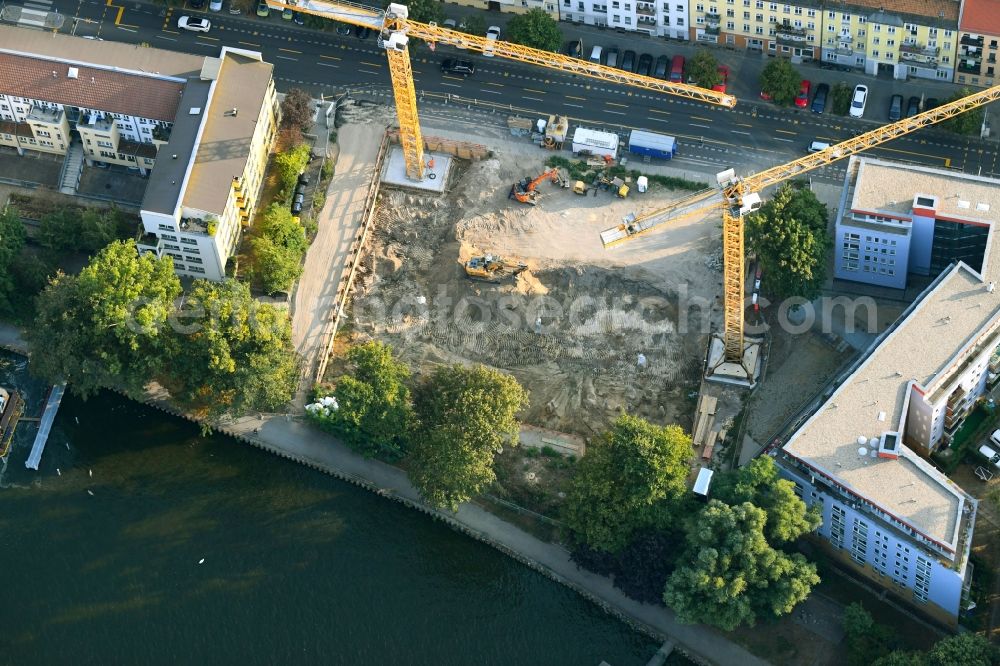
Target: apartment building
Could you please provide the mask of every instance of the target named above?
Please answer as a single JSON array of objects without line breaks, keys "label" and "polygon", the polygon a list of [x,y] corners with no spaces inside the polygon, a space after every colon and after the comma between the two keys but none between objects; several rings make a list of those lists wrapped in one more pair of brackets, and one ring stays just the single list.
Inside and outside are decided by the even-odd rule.
[{"label": "apartment building", "polygon": [[691,39],[699,43],[716,44],[796,58],[819,60],[823,10],[820,0],[801,0],[791,3],[762,0],[695,0],[691,15]]},{"label": "apartment building", "polygon": [[557,0],[449,0],[455,4],[484,10],[518,14],[522,14],[536,8],[541,9],[557,20],[561,17]]},{"label": "apartment building", "polygon": [[996,75],[998,43],[1000,39],[1000,0],[963,0],[959,19],[958,46],[957,60],[954,79],[956,83],[987,87],[995,85],[1000,81]]},{"label": "apartment building", "polygon": [[639,0],[561,0],[560,13],[562,20],[578,23],[645,33],[651,36],[684,39],[688,39],[688,0],[659,0],[655,1]]},{"label": "apartment building", "polygon": [[75,150],[80,152],[89,166],[98,163],[124,165],[146,175],[155,163],[157,141],[169,133],[185,82],[182,78],[149,74],[57,56],[15,51],[6,44],[0,50],[0,145],[14,147],[22,156],[27,150],[64,155]]},{"label": "apartment building", "polygon": [[838,210],[842,212],[835,223],[834,242],[834,278],[899,289],[906,288],[908,274],[936,275],[959,260],[978,272],[981,268],[1000,198],[1000,181],[956,172],[854,156],[849,161]]},{"label": "apartment building", "polygon": [[280,111],[272,77],[273,65],[262,61],[260,53],[223,47],[220,57],[205,57],[199,76],[187,82],[170,135],[152,172],[140,210],[144,234],[139,240],[140,250],[172,257],[176,273],[186,276],[220,280],[226,276],[226,263],[236,247],[243,227],[251,220],[262,185],[266,162],[276,134]]}]

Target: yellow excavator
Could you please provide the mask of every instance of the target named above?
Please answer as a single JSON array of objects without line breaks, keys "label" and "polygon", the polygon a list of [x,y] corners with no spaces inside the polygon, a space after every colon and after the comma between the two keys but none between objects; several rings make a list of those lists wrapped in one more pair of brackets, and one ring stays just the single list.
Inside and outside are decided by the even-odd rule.
[{"label": "yellow excavator", "polygon": [[499,282],[516,276],[529,268],[526,264],[509,261],[491,254],[487,254],[471,258],[465,265],[466,276],[471,279],[490,282]]},{"label": "yellow excavator", "polygon": [[509,193],[508,197],[517,201],[531,205],[537,205],[537,201],[540,194],[536,189],[540,183],[546,180],[550,180],[557,185],[561,185],[563,181],[559,174],[557,169],[547,169],[546,171],[529,181],[527,177],[513,184]]}]

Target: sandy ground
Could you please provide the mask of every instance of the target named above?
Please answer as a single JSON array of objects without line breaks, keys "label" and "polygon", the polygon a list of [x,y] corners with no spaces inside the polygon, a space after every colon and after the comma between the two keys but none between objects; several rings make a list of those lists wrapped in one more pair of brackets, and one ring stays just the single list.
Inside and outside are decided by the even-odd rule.
[{"label": "sandy ground", "polygon": [[[507,199],[512,181],[541,173],[548,152],[491,129],[493,136],[475,138],[495,150],[493,158],[477,163],[460,163],[452,173],[448,194],[441,197],[401,190],[383,190],[372,249],[363,263],[352,308],[352,328],[360,338],[375,337],[390,343],[417,373],[443,362],[484,363],[512,373],[530,390],[531,404],[523,418],[527,423],[587,436],[603,429],[622,409],[660,423],[678,422],[689,428],[693,401],[687,394],[697,390],[711,311],[722,282],[716,258],[720,251],[719,222],[711,218],[692,218],[612,250],[604,250],[598,234],[628,213],[658,208],[682,193],[660,189],[620,201],[608,192],[582,197],[546,182],[540,186],[543,197],[536,208]],[[463,261],[486,252],[528,264],[529,270],[505,284],[470,281],[464,274]],[[434,134],[468,140],[468,134],[433,130]],[[639,367],[639,354],[646,356],[646,368]],[[362,114],[347,115],[354,123]]]}]

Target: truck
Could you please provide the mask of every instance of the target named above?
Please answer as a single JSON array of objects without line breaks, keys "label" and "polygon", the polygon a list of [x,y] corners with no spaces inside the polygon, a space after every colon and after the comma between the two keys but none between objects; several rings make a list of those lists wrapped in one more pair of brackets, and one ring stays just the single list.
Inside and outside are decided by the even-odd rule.
[{"label": "truck", "polygon": [[628,145],[628,152],[659,159],[670,160],[677,154],[677,143],[674,137],[642,130],[632,130],[629,136]]},{"label": "truck", "polygon": [[617,134],[584,128],[578,126],[573,133],[572,144],[572,153],[580,155],[592,155],[599,156],[609,159],[616,159],[619,143],[619,138]]}]

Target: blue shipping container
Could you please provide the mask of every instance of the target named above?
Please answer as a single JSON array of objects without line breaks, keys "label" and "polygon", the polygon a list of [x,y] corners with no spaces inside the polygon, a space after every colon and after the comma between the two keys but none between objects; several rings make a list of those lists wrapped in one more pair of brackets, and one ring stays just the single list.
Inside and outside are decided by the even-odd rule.
[{"label": "blue shipping container", "polygon": [[669,160],[677,153],[676,141],[674,137],[659,134],[642,130],[632,130],[629,137],[628,149],[630,153],[645,155],[655,158]]}]

